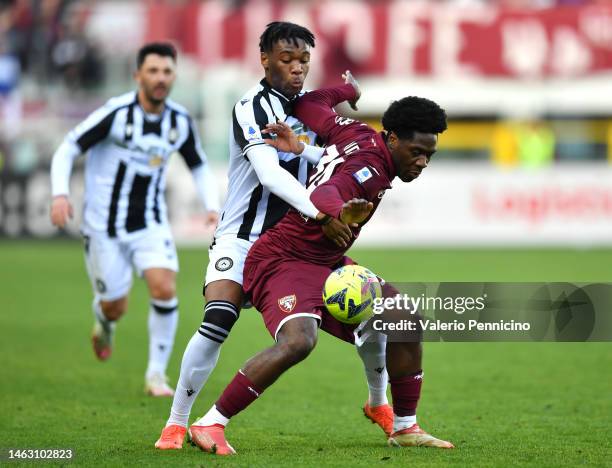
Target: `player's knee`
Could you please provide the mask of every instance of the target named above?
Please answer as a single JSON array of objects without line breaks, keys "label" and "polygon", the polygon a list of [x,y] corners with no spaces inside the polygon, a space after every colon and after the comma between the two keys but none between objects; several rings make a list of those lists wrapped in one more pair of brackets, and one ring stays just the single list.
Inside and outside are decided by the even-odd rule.
[{"label": "player's knee", "polygon": [[313,318],[298,317],[294,319],[287,321],[282,327],[277,334],[277,345],[280,349],[287,365],[291,366],[305,359],[315,347],[317,342],[317,334],[318,332],[317,323]]},{"label": "player's knee", "polygon": [[157,282],[151,285],[150,289],[151,297],[158,300],[170,300],[176,296],[176,290],[174,282],[166,281],[168,282]]},{"label": "player's knee", "polygon": [[286,362],[291,365],[297,364],[303,360],[309,355],[316,345],[317,341],[317,337],[316,334],[308,334],[301,336],[294,336],[280,343]]},{"label": "player's knee", "polygon": [[120,299],[111,301],[100,301],[100,307],[105,316],[109,320],[117,320],[125,313],[127,306],[127,301],[125,297]]},{"label": "player's knee", "polygon": [[211,282],[205,285],[203,292],[207,302],[208,303],[219,300],[220,301],[226,301],[232,304],[236,304],[240,306],[243,302],[244,295],[241,285],[232,280],[223,279]]}]

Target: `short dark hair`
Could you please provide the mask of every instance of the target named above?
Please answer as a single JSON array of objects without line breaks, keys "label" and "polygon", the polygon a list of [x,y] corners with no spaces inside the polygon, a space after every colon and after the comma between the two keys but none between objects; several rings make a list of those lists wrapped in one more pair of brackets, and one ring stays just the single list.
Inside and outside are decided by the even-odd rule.
[{"label": "short dark hair", "polygon": [[156,54],[165,57],[171,57],[176,63],[177,53],[176,49],[171,43],[163,42],[151,42],[153,43],[148,43],[141,47],[138,52],[137,59],[137,68],[141,67],[145,60],[147,55],[152,54]]},{"label": "short dark hair", "polygon": [[307,44],[312,47],[315,47],[315,40],[314,35],[311,31],[304,27],[290,22],[272,22],[267,25],[265,30],[260,37],[259,47],[261,52],[270,52],[274,46],[274,44],[283,39],[292,42],[297,46],[298,39],[302,39]]},{"label": "short dark hair", "polygon": [[409,139],[413,138],[415,132],[436,134],[441,133],[447,129],[447,117],[445,112],[439,105],[432,101],[421,97],[410,96],[391,103],[383,115],[382,120],[383,128],[388,132],[392,131],[401,139]]}]

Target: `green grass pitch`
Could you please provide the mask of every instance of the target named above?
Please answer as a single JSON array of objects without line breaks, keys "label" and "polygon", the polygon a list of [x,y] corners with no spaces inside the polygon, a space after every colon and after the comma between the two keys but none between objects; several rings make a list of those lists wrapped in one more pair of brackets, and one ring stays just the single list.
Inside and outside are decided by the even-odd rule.
[{"label": "green grass pitch", "polygon": [[[144,397],[142,390],[147,348],[146,318],[147,302],[144,284],[136,280],[128,314],[119,324],[114,355],[108,363],[96,362],[89,344],[91,295],[79,243],[0,242],[0,315],[2,371],[0,381],[0,448],[52,448],[73,448],[77,465],[106,466],[420,466],[548,466],[573,465],[612,466],[612,343],[426,343],[425,348],[425,378],[418,420],[425,429],[456,444],[456,450],[387,448],[382,432],[363,417],[360,408],[368,394],[358,358],[353,348],[322,333],[318,347],[307,360],[287,373],[248,410],[234,418],[226,433],[239,455],[229,458],[212,457],[188,445],[181,451],[159,452],[152,447],[169,413],[170,401]],[[354,250],[353,257],[391,281],[612,281],[612,250]],[[193,418],[207,410],[246,358],[272,342],[257,312],[246,310],[222,350],[220,362],[194,407]],[[179,293],[181,318],[169,374],[175,383],[183,349],[202,318],[201,283],[207,259],[206,249],[184,249],[180,251]]]}]

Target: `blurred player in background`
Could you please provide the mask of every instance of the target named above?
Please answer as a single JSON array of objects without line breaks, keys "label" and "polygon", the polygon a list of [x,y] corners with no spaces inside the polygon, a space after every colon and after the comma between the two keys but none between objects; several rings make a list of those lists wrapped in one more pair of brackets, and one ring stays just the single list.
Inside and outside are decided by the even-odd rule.
[{"label": "blurred player in background", "polygon": [[[244,301],[243,285],[243,268],[246,255],[259,236],[278,222],[291,206],[309,218],[319,232],[335,245],[348,246],[352,235],[349,227],[344,223],[326,216],[313,205],[304,186],[311,167],[319,162],[325,149],[314,146],[316,134],[290,114],[293,101],[301,93],[310,65],[310,50],[315,44],[314,36],[308,29],[292,23],[274,22],[269,24],[260,38],[260,56],[265,78],[245,94],[234,107],[230,132],[230,160],[228,197],[225,203],[222,217],[209,253],[209,261],[205,281],[205,292],[206,303],[203,322],[188,344],[183,357],[180,376],[169,419],[155,446],[160,449],[178,449],[182,447],[190,412],[195,400],[218,361],[221,346],[237,319]],[[384,347],[376,345],[363,347],[373,353],[364,353],[368,378],[374,382],[370,386],[370,399],[383,410],[372,414],[381,427],[392,424],[392,413],[386,399],[386,373],[384,369]],[[300,145],[291,151],[278,151],[264,140],[262,133],[269,123],[286,122],[295,133]]]},{"label": "blurred player in background", "polygon": [[[344,341],[355,342],[360,328],[338,322],[325,309],[322,299],[322,289],[328,275],[337,267],[355,262],[344,255],[350,246],[339,246],[325,238],[312,220],[291,209],[278,224],[266,232],[254,245],[247,257],[244,270],[244,290],[261,313],[267,328],[276,341],[275,345],[250,359],[238,373],[209,412],[189,429],[191,440],[204,450],[222,455],[236,453],[225,439],[224,430],[230,419],[252,403],[287,370],[307,357],[317,342],[317,326]],[[309,178],[308,187],[314,205],[321,211],[350,225],[357,223],[352,240],[357,237],[362,226],[368,221],[395,177],[409,183],[418,177],[436,150],[438,134],[446,129],[446,113],[435,103],[424,98],[410,97],[393,102],[382,117],[385,132],[379,134],[364,123],[336,115],[332,107],[343,100],[354,101],[358,98],[358,87],[347,71],[345,86],[310,92],[298,99],[294,111],[296,117],[317,132],[329,145],[316,170]],[[419,339],[409,342],[388,342],[386,346],[386,361],[393,399],[394,421],[388,444],[395,446],[424,446],[452,448],[452,444],[429,435],[416,424],[416,411],[422,380],[421,343]],[[269,142],[279,148],[298,148],[299,142],[288,126],[280,122],[267,127],[277,135],[276,142]],[[384,297],[394,297],[399,291],[386,283],[383,288]]]},{"label": "blurred player in background", "polygon": [[85,254],[87,269],[95,294],[93,303],[94,321],[92,340],[95,354],[101,360],[107,360],[111,354],[116,321],[126,312],[128,294],[132,284],[132,266],[147,283],[150,296],[149,320],[149,357],[145,380],[145,391],[152,396],[173,396],[173,391],[167,383],[166,368],[172,350],[178,319],[178,304],[175,279],[178,266],[176,251],[168,222],[164,192],[168,159],[177,151],[190,169],[199,195],[207,210],[206,222],[213,227],[217,225],[219,208],[218,189],[202,148],[196,128],[186,109],[168,99],[176,74],[176,51],[170,43],[153,43],[143,46],[138,52],[135,78],[139,89],[111,99],[68,134],[54,155],[51,168],[52,190],[51,222],[62,228],[74,214],[69,198],[69,180],[74,160],[83,153],[88,153],[85,169],[86,184],[82,230],[85,240]]}]

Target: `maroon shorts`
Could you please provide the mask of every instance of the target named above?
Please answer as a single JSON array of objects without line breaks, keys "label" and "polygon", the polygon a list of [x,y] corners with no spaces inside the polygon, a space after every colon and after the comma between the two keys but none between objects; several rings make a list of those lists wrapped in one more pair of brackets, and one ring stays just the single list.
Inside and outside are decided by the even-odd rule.
[{"label": "maroon shorts", "polygon": [[[329,267],[295,259],[281,257],[267,250],[266,245],[256,244],[249,253],[245,262],[243,288],[253,305],[262,314],[266,327],[275,340],[280,329],[285,322],[296,317],[311,317],[317,320],[321,329],[334,336],[350,343],[355,343],[355,331],[360,324],[346,324],[339,321],[330,314],[324,305],[322,295],[324,283],[331,272],[344,265],[357,264],[352,259],[346,256],[336,265]],[[399,293],[392,285],[385,283],[382,289],[383,297],[392,297]]]},{"label": "maroon shorts", "polygon": [[343,262],[332,268],[327,266],[314,264],[299,260],[262,255],[264,249],[257,249],[258,245],[254,245],[245,263],[243,288],[255,308],[261,312],[266,326],[271,335],[276,339],[277,333],[285,322],[296,317],[311,317],[317,320],[321,329],[332,335],[350,343],[354,343],[354,331],[357,325],[345,324],[337,320],[327,312],[322,299],[322,291],[325,282],[332,270],[341,266],[355,263],[348,257],[344,257]]}]

